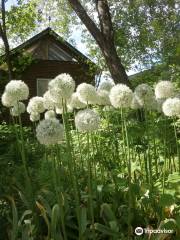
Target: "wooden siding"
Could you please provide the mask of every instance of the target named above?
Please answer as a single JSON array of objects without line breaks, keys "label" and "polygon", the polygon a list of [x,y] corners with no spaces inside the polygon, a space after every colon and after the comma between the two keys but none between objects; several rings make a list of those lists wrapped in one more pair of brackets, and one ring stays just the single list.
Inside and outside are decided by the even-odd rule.
[{"label": "wooden siding", "polygon": [[59,74],[63,73],[67,73],[71,75],[75,81],[77,85],[83,82],[91,83],[95,82],[94,81],[95,76],[90,74],[87,65],[81,65],[76,62],[66,61],[43,60],[42,60],[37,61],[39,62],[34,63],[26,69],[26,70],[22,75],[21,79],[25,82],[26,82],[29,87],[30,91],[30,97],[38,95],[37,94],[37,78],[46,78],[44,79],[50,78],[50,79],[55,77]]}]

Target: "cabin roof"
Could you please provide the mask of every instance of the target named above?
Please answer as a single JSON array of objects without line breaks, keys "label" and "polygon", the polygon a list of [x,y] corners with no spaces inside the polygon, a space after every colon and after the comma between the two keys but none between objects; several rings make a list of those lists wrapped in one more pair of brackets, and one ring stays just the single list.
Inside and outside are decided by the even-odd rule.
[{"label": "cabin roof", "polygon": [[50,37],[60,46],[61,46],[65,47],[68,51],[74,58],[79,60],[85,63],[89,63],[93,65],[94,65],[94,67],[98,68],[94,62],[93,62],[87,57],[73,46],[65,40],[49,27],[44,30],[31,38],[20,45],[16,47],[10,51],[11,55],[15,55],[16,54],[20,51],[25,50],[32,46],[37,42],[42,39],[49,36]]}]

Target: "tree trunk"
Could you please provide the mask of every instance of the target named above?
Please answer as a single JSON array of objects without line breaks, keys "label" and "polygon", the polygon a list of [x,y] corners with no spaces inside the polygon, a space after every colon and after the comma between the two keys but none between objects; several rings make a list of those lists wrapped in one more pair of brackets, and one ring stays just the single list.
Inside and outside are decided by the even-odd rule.
[{"label": "tree trunk", "polygon": [[2,25],[0,22],[0,36],[2,39],[4,44],[5,50],[5,55],[6,61],[8,68],[8,72],[9,80],[13,79],[12,78],[12,65],[11,61],[10,50],[8,41],[6,31],[6,27],[5,10],[5,0],[1,0],[1,7],[2,21]]},{"label": "tree trunk", "polygon": [[96,41],[101,50],[106,63],[108,68],[115,83],[122,83],[131,86],[131,85],[124,67],[121,62],[121,60],[117,53],[117,52],[114,41],[114,33],[112,24],[111,17],[107,0],[95,0],[96,6],[96,7],[98,14],[100,26],[100,28],[98,28],[96,24],[94,22],[89,16],[86,11],[81,4],[79,0],[68,0],[72,8],[76,13],[88,30]]},{"label": "tree trunk", "polygon": [[108,67],[112,77],[115,83],[122,83],[128,85],[130,88],[131,86],[131,85],[127,75],[124,67],[121,62],[121,60],[118,55],[114,45],[115,44],[107,43],[105,47],[102,47],[101,45],[101,50],[104,57],[106,61],[106,63]]}]

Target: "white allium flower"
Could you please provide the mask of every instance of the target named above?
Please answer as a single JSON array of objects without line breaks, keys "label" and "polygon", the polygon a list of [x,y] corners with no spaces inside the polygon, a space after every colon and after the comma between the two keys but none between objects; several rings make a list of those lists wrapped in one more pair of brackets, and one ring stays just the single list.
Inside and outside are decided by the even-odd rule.
[{"label": "white allium flower", "polygon": [[49,119],[56,118],[56,115],[54,111],[52,110],[48,110],[50,111],[46,111],[44,117],[45,119]]},{"label": "white allium flower", "polygon": [[150,104],[150,103],[154,97],[154,93],[152,88],[147,84],[141,84],[136,87],[134,92],[136,96],[137,96],[139,100],[141,105],[145,106]]},{"label": "white allium flower", "polygon": [[131,106],[131,104],[133,97],[133,93],[131,89],[127,86],[123,84],[117,84],[111,89],[109,97],[110,97],[111,104],[116,108],[127,108]]},{"label": "white allium flower", "polygon": [[49,85],[49,90],[52,97],[56,102],[59,100],[63,99],[62,98],[67,100],[68,99],[69,99],[74,91],[75,87],[75,82],[72,77],[68,74],[64,74],[66,73],[58,75],[55,79],[54,79],[50,81],[48,87]]},{"label": "white allium flower", "polygon": [[165,115],[171,117],[177,116],[180,115],[180,99],[178,98],[168,98],[163,104],[162,108]]},{"label": "white allium flower", "polygon": [[7,107],[11,107],[15,105],[16,103],[17,105],[17,100],[15,99],[14,98],[12,95],[6,92],[4,92],[1,98],[1,103],[2,101],[3,106]]},{"label": "white allium flower", "polygon": [[86,104],[80,101],[78,94],[76,92],[74,93],[73,93],[70,99],[68,104],[71,108],[76,109],[82,109],[86,107]]},{"label": "white allium flower", "polygon": [[32,98],[31,98],[28,104],[27,108],[27,112],[30,113],[34,112],[36,113],[40,113],[44,112],[45,108],[44,107],[44,101],[43,97],[39,97],[37,96]]},{"label": "white allium flower", "polygon": [[99,114],[94,111],[90,109],[84,109],[86,110],[81,110],[76,114],[75,119],[75,124],[77,129],[81,132],[90,132],[98,129],[100,124],[100,118]]},{"label": "white allium flower", "polygon": [[135,110],[138,109],[142,108],[142,105],[140,100],[136,94],[134,94],[133,97],[131,104],[131,108]]},{"label": "white allium flower", "polygon": [[63,108],[57,108],[57,106],[55,110],[56,114],[62,114],[63,112]]},{"label": "white allium flower", "polygon": [[79,84],[76,91],[80,100],[81,101],[86,104],[88,103],[89,104],[96,104],[98,100],[97,91],[96,93],[95,87],[90,84],[85,83],[81,83],[80,86]]},{"label": "white allium flower", "polygon": [[55,108],[56,104],[53,99],[49,91],[46,91],[44,95],[43,94],[44,102],[44,108],[48,110],[53,110]]},{"label": "white allium flower", "polygon": [[18,116],[23,113],[24,113],[26,108],[25,109],[25,104],[21,102],[18,102],[17,104],[13,106],[10,110],[10,114],[13,116]]},{"label": "white allium flower", "polygon": [[105,90],[97,90],[98,100],[97,104],[100,105],[111,105],[111,104],[109,96],[109,92]]},{"label": "white allium flower", "polygon": [[[63,107],[56,107],[55,111],[57,115],[58,114],[63,114]],[[67,110],[66,108],[67,112],[73,112],[73,110],[71,106],[67,105]]]},{"label": "white allium flower", "polygon": [[57,119],[45,119],[41,121],[40,122],[36,129],[36,136],[38,140],[41,144],[48,145],[57,144],[63,140],[64,138],[64,129],[62,123],[61,125]]},{"label": "white allium flower", "polygon": [[98,88],[98,90],[104,90],[109,92],[111,89],[115,84],[112,82],[108,81],[104,81],[101,83],[100,84]]},{"label": "white allium flower", "polygon": [[30,115],[30,121],[35,122],[40,120],[40,115],[41,114],[32,112]]},{"label": "white allium flower", "polygon": [[5,89],[5,93],[6,92],[13,97],[16,101],[25,100],[28,98],[29,94],[29,89],[28,87],[23,81],[19,80],[12,80],[6,85]]},{"label": "white allium flower", "polygon": [[160,82],[156,84],[155,89],[155,95],[157,99],[164,99],[174,97],[175,93],[175,88],[172,82],[168,81],[160,81]]}]

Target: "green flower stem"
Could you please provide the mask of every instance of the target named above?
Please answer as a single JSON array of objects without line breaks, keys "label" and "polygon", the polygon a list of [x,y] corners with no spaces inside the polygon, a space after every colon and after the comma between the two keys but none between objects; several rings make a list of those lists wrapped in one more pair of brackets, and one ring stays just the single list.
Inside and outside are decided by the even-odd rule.
[{"label": "green flower stem", "polygon": [[[67,240],[67,236],[65,227],[64,216],[65,216],[64,211],[62,195],[63,197],[63,191],[61,182],[60,177],[60,172],[58,172],[58,167],[57,169],[58,162],[56,162],[60,160],[60,155],[58,146],[56,146],[54,150],[55,156],[54,155],[52,165],[53,165],[52,169],[52,173],[54,182],[54,184],[56,195],[57,202],[59,206],[60,210],[60,216],[61,220],[62,228],[63,235],[65,240]],[[56,156],[58,157],[56,160]]]},{"label": "green flower stem", "polygon": [[90,211],[92,224],[93,235],[93,239],[95,239],[95,234],[94,217],[93,201],[93,197],[92,180],[92,165],[90,157],[90,143],[89,132],[87,132],[87,147],[88,151],[87,153],[88,161],[87,159],[88,165],[88,182],[89,202]]},{"label": "green flower stem", "polygon": [[29,197],[32,201],[33,197],[33,192],[30,178],[28,170],[26,161],[25,146],[24,136],[22,123],[20,114],[19,116],[19,120],[20,130],[20,141],[21,139],[20,151],[23,165],[25,173],[26,182],[27,186],[26,189],[30,190],[29,191]]},{"label": "green flower stem", "polygon": [[131,214],[132,202],[133,198],[132,200],[131,182],[132,178],[131,173],[131,166],[130,151],[129,140],[127,127],[126,120],[125,120],[123,115],[123,111],[121,108],[121,115],[123,127],[123,132],[125,136],[124,135],[123,140],[125,140],[125,144],[127,151],[127,159],[128,163],[127,161],[128,177],[128,184],[129,188],[128,195],[128,239],[131,239]]},{"label": "green flower stem", "polygon": [[67,113],[67,109],[66,104],[63,100],[62,102],[63,108],[63,114],[62,114],[65,131],[66,141],[67,152],[68,158],[68,167],[70,172],[70,176],[73,188],[74,195],[76,207],[76,211],[78,223],[79,231],[79,240],[83,239],[81,231],[82,227],[81,229],[80,212],[80,203],[78,187],[76,176],[77,176],[75,172],[76,167],[74,166],[75,164],[75,159],[73,159],[72,148],[70,131],[68,122]]},{"label": "green flower stem", "polygon": [[177,133],[176,125],[175,120],[175,118],[173,118],[174,133],[176,142],[176,146],[177,152],[178,161],[179,175],[180,173],[180,152],[178,140]]}]

